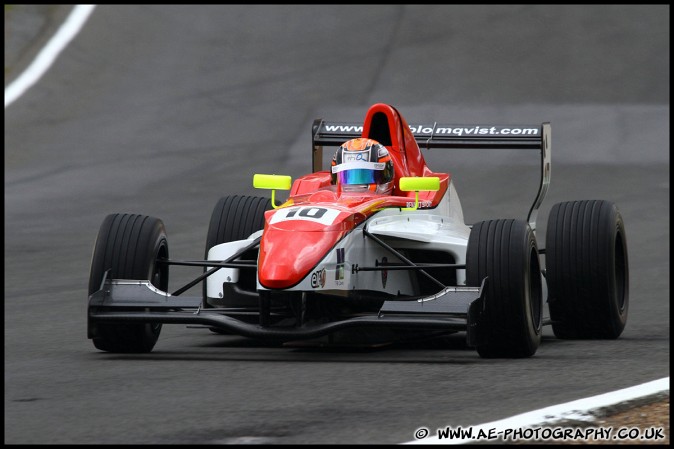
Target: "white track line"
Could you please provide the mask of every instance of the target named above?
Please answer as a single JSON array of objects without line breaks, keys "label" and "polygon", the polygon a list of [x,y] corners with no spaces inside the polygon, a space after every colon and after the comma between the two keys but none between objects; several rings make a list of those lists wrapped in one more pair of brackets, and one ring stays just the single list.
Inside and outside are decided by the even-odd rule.
[{"label": "white track line", "polygon": [[39,80],[42,75],[47,71],[60,53],[78,33],[94,9],[96,5],[76,5],[68,17],[48,43],[39,53],[27,69],[9,85],[5,89],[5,108],[6,108]]},{"label": "white track line", "polygon": [[[509,429],[519,429],[527,427],[549,425],[562,421],[585,421],[592,422],[595,418],[591,412],[616,405],[623,402],[635,400],[662,393],[669,392],[669,376],[658,380],[616,391],[557,405],[525,413],[501,420],[475,426],[471,426],[476,434],[480,430],[487,432],[491,429],[496,429],[497,432]],[[444,439],[440,440],[436,435],[420,440],[407,442],[402,444],[453,444],[476,443],[471,439],[460,439],[454,440]],[[432,436],[435,429],[430,429]]]}]

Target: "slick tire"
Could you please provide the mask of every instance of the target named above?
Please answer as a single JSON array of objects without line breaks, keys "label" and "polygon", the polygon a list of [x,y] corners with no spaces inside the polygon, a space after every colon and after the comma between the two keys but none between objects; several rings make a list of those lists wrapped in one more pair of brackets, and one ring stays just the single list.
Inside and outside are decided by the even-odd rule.
[{"label": "slick tire", "polygon": [[468,242],[466,266],[467,286],[480,286],[483,279],[487,276],[485,307],[484,314],[481,319],[480,333],[477,346],[477,353],[484,358],[521,358],[533,356],[541,343],[543,301],[541,272],[536,239],[529,225],[523,220],[502,219],[479,222],[473,225]]},{"label": "slick tire", "polygon": [[[204,260],[208,258],[208,253],[211,248],[219,244],[248,238],[253,233],[264,228],[264,215],[265,211],[272,209],[271,198],[234,195],[224,197],[219,200],[213,210],[209,224],[207,235]],[[240,276],[241,282],[249,285],[256,285],[255,270],[241,270]],[[203,286],[203,307],[213,307],[207,295],[207,283],[204,279]],[[226,299],[222,302],[227,306],[237,306],[239,301],[234,297],[232,303]]]},{"label": "slick tire", "polygon": [[[105,273],[109,270],[108,279],[119,279],[149,280],[154,287],[167,292],[169,278],[168,265],[157,263],[157,259],[168,259],[169,254],[167,238],[163,222],[157,218],[134,214],[111,214],[105,218],[99,230],[93,253],[89,281],[89,295],[99,290]],[[151,352],[157,341],[162,327],[161,323],[89,323],[94,346],[100,350],[117,353],[144,353]]]},{"label": "slick tire", "polygon": [[620,336],[627,322],[629,299],[629,279],[628,256],[624,223],[620,213],[613,203],[603,200],[584,200],[558,203],[550,211],[546,234],[546,275],[548,287],[548,302],[553,331],[556,337],[563,339],[614,339]]}]

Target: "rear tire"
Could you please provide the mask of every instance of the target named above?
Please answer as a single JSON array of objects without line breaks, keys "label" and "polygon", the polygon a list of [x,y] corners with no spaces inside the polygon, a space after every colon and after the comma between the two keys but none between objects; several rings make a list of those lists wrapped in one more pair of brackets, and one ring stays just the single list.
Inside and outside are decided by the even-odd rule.
[{"label": "rear tire", "polygon": [[529,225],[523,220],[502,219],[479,222],[473,225],[469,238],[467,251],[466,266],[467,286],[480,286],[484,278],[488,277],[485,309],[477,349],[478,354],[484,358],[518,358],[529,357],[535,354],[541,342],[543,301],[541,273],[536,239]]},{"label": "rear tire", "polygon": [[[89,283],[89,295],[99,290],[105,273],[109,270],[108,279],[117,279],[149,280],[155,287],[163,291],[168,290],[168,265],[155,263],[160,258],[168,259],[168,245],[165,229],[161,220],[148,216],[132,214],[111,214],[105,218],[99,230],[92,258]],[[94,346],[100,350],[118,353],[142,353],[151,352],[157,341],[162,327],[161,323],[89,323]]]},{"label": "rear tire", "polygon": [[585,200],[559,203],[554,205],[550,212],[546,236],[546,275],[548,286],[548,301],[553,330],[556,337],[564,339],[614,339],[620,336],[626,324],[629,304],[629,271],[625,229],[621,214],[612,202],[601,200]]}]

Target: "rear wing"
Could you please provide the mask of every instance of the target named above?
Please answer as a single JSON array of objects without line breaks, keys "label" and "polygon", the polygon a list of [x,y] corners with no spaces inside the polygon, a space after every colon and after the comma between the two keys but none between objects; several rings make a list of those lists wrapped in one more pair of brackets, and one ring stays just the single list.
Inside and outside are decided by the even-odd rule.
[{"label": "rear wing", "polygon": [[[448,125],[435,123],[431,124],[414,124],[409,126],[416,141],[420,148],[433,149],[437,148],[452,149],[495,149],[536,150],[540,152],[541,164],[541,174],[538,192],[526,219],[535,232],[538,210],[548,190],[551,173],[551,125],[547,122],[537,125]],[[323,147],[335,147],[350,139],[360,137],[363,130],[363,124],[348,122],[329,122],[322,119],[315,119],[312,126],[312,171],[316,172],[323,169]]]}]

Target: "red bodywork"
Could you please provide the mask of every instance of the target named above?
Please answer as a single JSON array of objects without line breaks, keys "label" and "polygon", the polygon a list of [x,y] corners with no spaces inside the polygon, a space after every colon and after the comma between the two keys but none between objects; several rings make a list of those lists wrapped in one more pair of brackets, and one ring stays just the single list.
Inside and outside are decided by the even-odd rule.
[{"label": "red bodywork", "polygon": [[[408,207],[410,202],[414,202],[416,192],[403,192],[398,189],[400,177],[440,177],[440,187],[438,191],[419,192],[419,202],[427,204],[432,208],[436,207],[448,189],[450,178],[448,173],[434,173],[427,166],[416,141],[406,121],[395,108],[389,105],[379,103],[370,107],[365,117],[362,136],[376,140],[388,149],[395,167],[394,190],[390,196],[368,193],[339,192],[331,183],[330,171],[321,171],[303,176],[295,180],[286,203],[276,210],[267,211],[265,215],[265,226],[261,242],[258,263],[258,278],[261,285],[270,289],[285,289],[294,286],[307,276],[313,269],[344,236],[379,210],[394,207]],[[328,213],[322,220],[313,219],[320,211]]]}]

